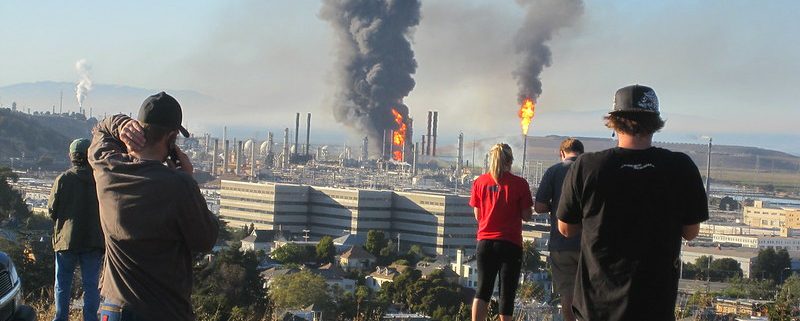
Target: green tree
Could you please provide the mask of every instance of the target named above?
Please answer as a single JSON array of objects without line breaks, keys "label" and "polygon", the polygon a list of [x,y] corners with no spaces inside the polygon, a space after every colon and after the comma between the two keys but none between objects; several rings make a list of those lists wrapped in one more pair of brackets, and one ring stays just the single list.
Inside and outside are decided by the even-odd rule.
[{"label": "green tree", "polygon": [[520,299],[524,301],[531,301],[533,300],[538,301],[542,301],[545,296],[545,290],[540,284],[533,282],[526,282],[519,286],[517,293]]},{"label": "green tree", "polygon": [[791,264],[791,260],[788,253],[784,248],[777,251],[771,248],[760,250],[751,270],[751,276],[756,278],[769,279],[775,281],[776,283],[780,283],[785,270],[790,268]]},{"label": "green tree", "polygon": [[413,261],[415,262],[424,257],[425,257],[425,255],[420,245],[416,244],[414,244],[409,248],[408,255],[410,256],[414,259]]},{"label": "green tree", "polygon": [[542,266],[541,255],[536,249],[534,243],[530,241],[525,241],[523,244],[522,269],[524,271],[530,271],[528,272],[538,271]]},{"label": "green tree", "polygon": [[319,261],[325,263],[333,262],[334,258],[336,254],[336,250],[333,242],[333,238],[329,236],[323,236],[320,240],[316,247],[316,256]]},{"label": "green tree", "polygon": [[800,310],[794,308],[800,306],[800,277],[796,275],[791,275],[784,283],[778,292],[775,303],[768,309],[769,317],[770,320],[777,320],[784,321],[797,320],[800,315]]},{"label": "green tree", "polygon": [[751,279],[736,277],[728,280],[729,286],[722,291],[721,295],[732,298],[740,298],[749,299],[766,300],[774,298],[776,291],[775,284],[772,280],[766,279],[765,280]]},{"label": "green tree", "polygon": [[723,281],[732,278],[741,278],[743,274],[742,270],[739,263],[735,260],[730,258],[724,258],[720,259],[714,260],[711,263],[711,281]]},{"label": "green tree", "polygon": [[0,220],[12,217],[20,221],[26,219],[31,214],[20,193],[12,188],[8,181],[17,182],[19,178],[17,174],[7,167],[0,167]]},{"label": "green tree", "polygon": [[269,314],[269,304],[266,291],[263,287],[263,282],[257,269],[258,261],[254,252],[241,252],[238,247],[231,247],[218,253],[212,262],[204,260],[198,261],[198,269],[195,273],[192,297],[197,315],[203,320],[213,321],[232,320],[241,314],[252,316],[255,321]]},{"label": "green tree", "polygon": [[366,250],[377,257],[380,256],[380,251],[388,245],[388,241],[382,231],[373,230],[369,230],[364,248]]},{"label": "green tree", "polygon": [[307,270],[304,270],[297,273],[279,276],[272,281],[269,292],[271,299],[276,307],[281,308],[302,308],[313,304],[320,307],[330,307],[332,302],[328,294],[327,285],[322,277]]},{"label": "green tree", "polygon": [[292,243],[288,243],[272,251],[271,256],[274,259],[284,263],[299,264],[303,264],[307,262],[314,261],[316,256],[315,248],[309,246]]}]

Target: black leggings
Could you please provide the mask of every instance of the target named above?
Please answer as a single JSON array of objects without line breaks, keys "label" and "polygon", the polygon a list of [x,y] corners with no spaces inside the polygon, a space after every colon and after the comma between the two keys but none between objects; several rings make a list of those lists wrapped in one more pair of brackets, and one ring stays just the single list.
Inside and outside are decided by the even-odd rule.
[{"label": "black leggings", "polygon": [[511,242],[499,240],[479,240],[477,250],[478,286],[475,298],[488,302],[491,298],[496,277],[499,273],[499,290],[500,296],[499,303],[500,315],[513,315],[515,293],[519,282],[521,265],[522,248]]}]

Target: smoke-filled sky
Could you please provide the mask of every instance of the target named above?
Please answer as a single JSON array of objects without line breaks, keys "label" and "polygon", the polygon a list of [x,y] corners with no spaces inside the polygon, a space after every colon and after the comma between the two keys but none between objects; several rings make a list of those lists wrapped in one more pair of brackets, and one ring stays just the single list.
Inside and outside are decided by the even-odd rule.
[{"label": "smoke-filled sky", "polygon": [[[186,117],[197,130],[220,128],[224,122],[230,126],[293,127],[293,112],[314,112],[314,127],[334,134],[343,127],[335,123],[331,107],[336,97],[336,36],[329,23],[319,16],[323,1],[208,1],[83,1],[78,5],[56,1],[0,1],[0,62],[0,87],[21,83],[51,80],[78,83],[75,62],[85,58],[92,67],[91,79],[95,86],[113,84],[160,90],[192,90],[213,98],[215,103],[184,107]],[[550,41],[551,65],[541,72],[542,92],[529,135],[610,135],[600,120],[617,88],[637,82],[655,88],[668,125],[657,139],[700,143],[699,135],[713,135],[715,142],[772,147],[800,154],[800,132],[798,128],[800,92],[800,44],[795,31],[800,30],[799,1],[712,0],[708,1],[586,1],[581,15],[573,23],[557,30]],[[421,134],[427,109],[439,110],[441,142],[454,141],[461,130],[468,139],[518,134],[517,106],[518,86],[512,73],[521,64],[514,42],[518,29],[522,26],[526,8],[512,0],[422,0],[421,20],[413,33],[412,46],[418,66],[413,77],[416,85],[404,102],[415,119],[415,133]],[[105,107],[92,105],[92,91],[84,102],[100,114]],[[9,105],[14,95],[5,92],[0,104]],[[130,111],[135,111],[141,101],[132,101]],[[58,92],[49,100],[57,104]]]}]

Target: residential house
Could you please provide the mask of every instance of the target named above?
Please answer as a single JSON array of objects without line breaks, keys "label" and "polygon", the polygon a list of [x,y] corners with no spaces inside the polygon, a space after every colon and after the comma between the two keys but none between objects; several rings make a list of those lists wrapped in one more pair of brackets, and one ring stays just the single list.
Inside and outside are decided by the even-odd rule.
[{"label": "residential house", "polygon": [[274,248],[274,242],[276,234],[276,231],[270,230],[254,230],[251,234],[241,240],[241,251],[263,251],[266,253],[270,253]]},{"label": "residential house", "polygon": [[464,251],[458,250],[456,254],[456,260],[451,265],[451,269],[458,275],[460,280],[459,284],[467,288],[476,289],[478,280],[476,255],[465,256]]},{"label": "residential house", "polygon": [[319,275],[323,277],[329,289],[333,289],[334,287],[338,287],[343,290],[347,292],[354,292],[356,285],[356,280],[345,277],[346,272],[342,268],[337,265],[329,263],[322,266],[317,269],[312,270],[312,272]]},{"label": "residential house", "polygon": [[364,271],[369,270],[375,265],[377,260],[375,256],[365,250],[363,247],[355,245],[350,247],[350,248],[339,256],[339,263],[342,268],[346,270],[360,270]]},{"label": "residential house", "polygon": [[420,271],[422,278],[427,278],[436,271],[440,272],[442,276],[448,283],[459,284],[459,275],[454,272],[451,268],[449,263],[446,263],[442,261],[430,262],[421,261],[416,264],[416,269]]},{"label": "residential house", "polygon": [[768,316],[767,311],[767,305],[773,302],[772,301],[745,299],[734,299],[716,298],[714,301],[715,314],[720,315],[725,315],[732,314],[738,316],[761,317]]},{"label": "residential house", "polygon": [[378,266],[374,272],[365,277],[365,283],[371,290],[375,291],[379,291],[384,283],[393,282],[394,277],[400,274],[397,269],[392,267],[388,267]]}]

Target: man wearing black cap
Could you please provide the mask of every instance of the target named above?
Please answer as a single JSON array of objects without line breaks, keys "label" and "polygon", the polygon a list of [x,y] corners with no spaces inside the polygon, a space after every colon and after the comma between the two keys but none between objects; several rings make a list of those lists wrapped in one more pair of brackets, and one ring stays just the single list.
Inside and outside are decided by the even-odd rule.
[{"label": "man wearing black cap", "polygon": [[197,184],[192,177],[192,166],[190,160],[174,143],[179,132],[188,138],[188,132],[181,126],[182,112],[178,101],[163,91],[147,98],[141,106],[137,121],[121,114],[105,119],[96,127],[89,155],[96,182],[100,208],[101,225],[105,234],[106,256],[100,293],[106,299],[99,309],[103,317],[141,320],[195,320],[190,299],[192,281],[192,261],[194,253],[210,251],[215,243],[218,231],[218,222],[209,210]]},{"label": "man wearing black cap", "polygon": [[681,238],[690,240],[697,236],[700,222],[708,219],[707,197],[697,167],[687,155],[652,146],[652,136],[665,125],[659,114],[658,100],[654,91],[647,86],[633,85],[616,91],[613,110],[605,117],[606,125],[618,135],[618,147],[602,151],[583,154],[570,168],[565,179],[557,212],[559,230],[565,237],[582,236],[581,251],[573,301],[573,310],[578,320],[675,320],[674,312],[679,278]]}]

